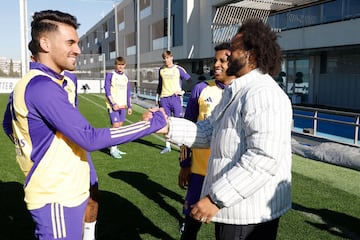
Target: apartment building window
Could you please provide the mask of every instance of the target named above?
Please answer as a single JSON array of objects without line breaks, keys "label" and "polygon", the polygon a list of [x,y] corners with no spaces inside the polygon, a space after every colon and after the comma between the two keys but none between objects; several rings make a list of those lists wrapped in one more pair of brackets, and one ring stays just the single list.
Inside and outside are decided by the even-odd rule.
[{"label": "apartment building window", "polygon": [[109,37],[109,32],[107,24],[105,24],[107,23],[103,24],[103,28],[104,36],[105,39]]},{"label": "apartment building window", "polygon": [[326,61],[326,73],[342,73],[358,75],[360,67],[360,54],[355,51],[351,52],[352,51],[347,51],[341,50],[343,51],[338,51],[329,53],[327,58]]},{"label": "apartment building window", "polygon": [[125,8],[124,8],[119,11],[118,12],[117,16],[118,30],[120,31],[124,29],[125,29]]},{"label": "apartment building window", "polygon": [[165,19],[163,19],[151,25],[151,30],[148,32],[151,34],[150,38],[152,41],[152,50],[162,49],[167,48],[167,18]]},{"label": "apartment building window", "polygon": [[349,19],[356,18],[360,17],[360,0],[335,0],[333,1],[329,1],[322,4],[307,7],[273,15],[268,18],[267,22],[272,28],[277,29],[286,30],[321,24]]},{"label": "apartment building window", "polygon": [[118,56],[115,55],[117,54],[116,51],[116,46],[115,41],[111,41],[110,43],[109,41],[109,51],[110,59],[114,59]]},{"label": "apartment building window", "polygon": [[135,37],[135,33],[131,33],[126,36],[126,43],[125,43],[127,47],[126,48],[126,54],[127,56],[131,55],[135,55],[136,53],[136,46]]},{"label": "apartment building window", "polygon": [[98,42],[97,32],[93,32],[94,45],[95,44],[99,43]]},{"label": "apartment building window", "polygon": [[94,63],[94,58],[92,54],[93,54],[91,50],[89,54],[90,54],[90,61],[89,59],[90,63]]},{"label": "apartment building window", "polygon": [[141,0],[139,1],[140,3],[140,19],[142,19],[151,15],[151,7],[150,0]]},{"label": "apartment building window", "polygon": [[86,45],[88,49],[90,46],[89,37],[87,35],[86,40]]},{"label": "apartment building window", "polygon": [[348,0],[344,2],[344,17],[348,18],[359,17],[360,15],[360,2],[357,0]]}]

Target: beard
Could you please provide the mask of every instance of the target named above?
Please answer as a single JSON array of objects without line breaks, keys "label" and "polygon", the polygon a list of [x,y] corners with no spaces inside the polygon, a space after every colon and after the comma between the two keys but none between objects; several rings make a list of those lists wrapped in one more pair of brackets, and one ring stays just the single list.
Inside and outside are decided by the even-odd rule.
[{"label": "beard", "polygon": [[242,58],[232,59],[231,60],[230,64],[226,72],[228,76],[234,76],[239,77],[241,76],[240,73],[242,69],[246,66],[246,60],[243,56]]}]

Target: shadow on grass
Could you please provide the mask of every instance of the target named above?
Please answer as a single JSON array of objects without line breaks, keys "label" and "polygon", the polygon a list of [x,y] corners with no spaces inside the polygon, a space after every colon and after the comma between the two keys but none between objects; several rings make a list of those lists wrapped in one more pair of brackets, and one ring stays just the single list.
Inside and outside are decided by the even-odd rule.
[{"label": "shadow on grass", "polygon": [[34,240],[34,230],[35,226],[30,214],[26,208],[24,200],[24,196],[23,185],[17,182],[0,182],[0,191],[1,195],[0,200],[0,239],[7,240]]},{"label": "shadow on grass", "polygon": [[103,148],[105,149],[100,149],[99,151],[107,155],[110,155],[110,149],[108,148]]},{"label": "shadow on grass", "polygon": [[164,187],[158,183],[151,180],[149,178],[146,174],[138,172],[120,171],[109,173],[109,176],[113,178],[119,179],[127,183],[137,189],[149,199],[155,202],[158,206],[166,211],[177,220],[182,220],[182,216],[179,214],[178,209],[176,209],[165,201],[164,200],[163,196],[167,196],[172,199],[178,202],[182,205],[183,203],[183,197],[176,193]]},{"label": "shadow on grass", "polygon": [[[152,147],[156,148],[160,150],[163,150],[164,146],[165,148],[165,143],[160,145],[161,144],[156,144],[152,142],[142,139],[138,139],[133,141],[135,143],[136,143]],[[174,151],[181,152],[176,147],[172,147],[172,151]]]},{"label": "shadow on grass", "polygon": [[348,239],[360,239],[360,228],[359,230],[360,223],[360,219],[343,213],[337,212],[327,209],[320,209],[308,208],[304,206],[294,203],[292,203],[292,207],[294,210],[302,212],[306,214],[313,215],[321,219],[321,221],[313,222],[307,220],[307,223],[317,228],[328,232],[333,235],[343,238]]},{"label": "shadow on grass", "polygon": [[[141,239],[140,234],[146,233],[152,236],[156,239],[173,239],[168,234],[157,227],[146,217],[142,213],[137,207],[127,200],[113,193],[105,191],[100,191],[99,210],[97,224],[97,240],[134,240]],[[35,240],[34,233],[35,225],[26,207],[24,199],[23,185],[17,182],[0,182],[0,190],[1,194],[0,203],[0,240]]]},{"label": "shadow on grass", "polygon": [[[132,142],[132,143],[136,143],[144,145],[151,147],[153,147],[161,150],[163,149],[165,145],[156,144],[152,142],[142,139],[138,139],[133,141]],[[100,150],[99,151],[107,155],[110,155],[110,150],[109,148],[105,148]],[[120,145],[119,145],[120,147],[122,146]]]},{"label": "shadow on grass", "polygon": [[137,143],[151,147],[153,147],[161,150],[163,149],[165,145],[164,144],[160,145],[161,144],[156,144],[152,142],[142,139],[138,139],[133,141],[135,143]]},{"label": "shadow on grass", "polygon": [[97,224],[97,240],[141,240],[140,234],[148,234],[157,239],[172,239],[172,237],[153,224],[150,219],[143,215],[141,211],[136,206],[126,199],[119,196],[119,195],[106,191],[100,191],[99,196],[99,210]]}]

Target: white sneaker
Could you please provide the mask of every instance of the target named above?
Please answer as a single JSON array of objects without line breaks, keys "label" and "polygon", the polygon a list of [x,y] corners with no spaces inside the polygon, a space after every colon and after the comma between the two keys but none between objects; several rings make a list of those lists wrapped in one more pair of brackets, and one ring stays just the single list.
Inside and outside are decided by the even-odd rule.
[{"label": "white sneaker", "polygon": [[118,152],[122,155],[126,155],[127,153],[122,151],[118,149]]},{"label": "white sneaker", "polygon": [[167,147],[166,147],[159,153],[162,154],[166,153],[171,152],[171,148]]},{"label": "white sneaker", "polygon": [[120,159],[122,158],[120,151],[117,149],[116,150],[112,150],[111,149],[110,154],[113,158]]}]

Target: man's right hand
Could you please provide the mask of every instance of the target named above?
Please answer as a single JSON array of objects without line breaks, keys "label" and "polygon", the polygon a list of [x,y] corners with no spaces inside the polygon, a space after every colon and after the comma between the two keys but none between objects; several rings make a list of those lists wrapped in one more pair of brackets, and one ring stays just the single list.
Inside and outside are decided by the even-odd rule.
[{"label": "man's right hand", "polygon": [[190,167],[182,167],[180,170],[178,177],[178,184],[180,188],[185,189],[186,189],[189,183],[191,171],[190,172]]},{"label": "man's right hand", "polygon": [[168,122],[168,117],[163,108],[150,108],[148,112],[144,112],[142,116],[142,121],[148,121],[153,117],[153,113],[158,111],[162,112],[167,123],[167,125],[163,128],[157,131],[156,133],[163,134],[167,134],[168,132],[169,127]]}]

